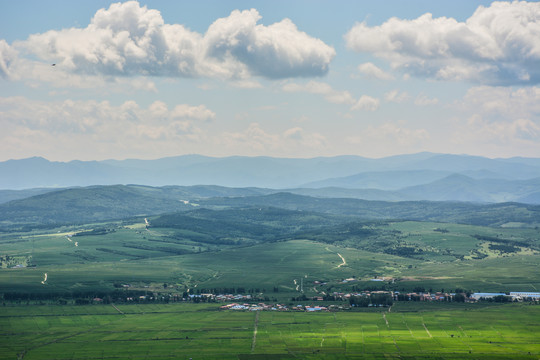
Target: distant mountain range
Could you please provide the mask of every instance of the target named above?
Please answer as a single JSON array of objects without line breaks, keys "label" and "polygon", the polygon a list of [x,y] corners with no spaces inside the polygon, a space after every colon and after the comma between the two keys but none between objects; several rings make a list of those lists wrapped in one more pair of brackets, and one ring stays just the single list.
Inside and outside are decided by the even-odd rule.
[{"label": "distant mountain range", "polygon": [[263,195],[283,190],[302,195],[318,197],[335,197],[391,201],[423,200],[444,201],[503,202],[511,201],[535,204],[540,204],[540,158],[525,158],[491,159],[477,156],[424,153],[372,159],[356,156],[323,157],[306,159],[297,159],[262,157],[243,157],[239,156],[218,158],[195,155],[189,155],[151,160],[120,160],[53,162],[38,157],[0,162],[0,190],[0,203],[45,193],[55,188],[83,187],[97,185],[136,184],[151,186],[167,186],[216,185],[231,188],[243,188],[241,197],[248,187],[254,194]]}]

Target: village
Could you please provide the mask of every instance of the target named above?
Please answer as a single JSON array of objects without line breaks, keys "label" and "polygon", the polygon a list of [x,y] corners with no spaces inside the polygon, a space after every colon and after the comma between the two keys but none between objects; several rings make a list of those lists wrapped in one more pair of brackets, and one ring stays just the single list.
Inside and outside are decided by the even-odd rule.
[{"label": "village", "polygon": [[[182,294],[178,293],[145,292],[144,295],[140,293],[135,296],[118,297],[113,301],[138,303],[159,302],[225,303],[219,309],[238,311],[304,311],[308,312],[348,310],[363,307],[390,307],[396,302],[453,302],[460,303],[493,302],[503,303],[510,302],[540,302],[540,292],[528,292],[524,291],[512,292],[470,292],[457,288],[455,292],[433,291],[425,291],[420,288],[415,291],[407,292],[380,290],[364,290],[345,292],[336,291],[327,293],[321,292],[313,296],[308,296],[300,290],[300,296],[289,298],[286,305],[283,299],[272,298],[261,292],[243,294],[235,293],[215,293],[211,291],[192,293],[186,292]],[[95,296],[90,303],[106,303],[108,300]],[[127,290],[132,285],[126,284],[120,285]],[[314,284],[322,284],[318,280]]]},{"label": "village", "polygon": [[[320,305],[313,305],[313,303],[331,300],[327,297],[325,298],[318,296],[306,299],[313,302],[309,305],[304,305],[300,304],[291,306],[287,306],[282,304],[250,303],[230,303],[219,307],[224,310],[267,311],[289,311],[289,310],[310,312],[321,311],[344,310],[356,307],[388,307],[392,305],[394,301],[454,302],[466,302],[471,303],[481,301],[503,302],[540,301],[540,292],[510,292],[509,294],[503,293],[471,293],[468,297],[466,293],[447,293],[437,292],[433,293],[415,292],[404,293],[387,291],[364,291],[360,292],[348,293],[333,292],[331,298],[334,301],[342,301],[349,305],[341,305],[333,304],[324,306]],[[221,295],[203,294],[203,296],[220,301],[231,299],[252,299],[241,295]]]}]

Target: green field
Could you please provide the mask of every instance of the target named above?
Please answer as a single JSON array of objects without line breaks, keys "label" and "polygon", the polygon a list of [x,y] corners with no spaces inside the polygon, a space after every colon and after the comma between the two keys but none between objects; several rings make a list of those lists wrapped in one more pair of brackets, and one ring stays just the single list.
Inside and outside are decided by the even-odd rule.
[{"label": "green field", "polygon": [[239,312],[219,310],[216,304],[123,305],[63,306],[5,306],[0,314],[0,359],[154,359],[165,358],[188,359],[451,359],[537,359],[540,355],[540,306],[519,304],[500,305],[462,304],[435,304],[425,307],[410,303],[394,305],[390,311],[305,313],[307,312]]},{"label": "green field", "polygon": [[[34,222],[31,217],[0,229],[0,358],[5,359],[282,359],[539,359],[540,307],[533,302],[509,304],[482,302],[476,304],[453,302],[426,302],[406,301],[402,296],[408,292],[457,293],[464,302],[466,292],[540,291],[540,233],[536,208],[508,204],[503,207],[482,207],[484,214],[471,205],[412,202],[398,205],[374,202],[362,204],[338,199],[326,200],[280,194],[256,199],[273,202],[267,206],[263,204],[246,205],[247,198],[220,198],[200,207],[189,206],[189,211],[88,223],[48,224],[48,210],[40,213],[46,220]],[[197,295],[206,293],[251,295],[251,302],[335,306],[336,312],[238,312],[218,310],[221,304]],[[375,307],[378,294],[370,295],[372,307],[348,309],[362,290],[387,290],[401,293],[391,308]],[[387,214],[390,208],[397,215],[405,211],[424,221],[397,220]],[[93,218],[91,208],[82,206],[79,210]],[[465,222],[453,223],[456,218],[467,218]],[[344,293],[355,293],[349,301]]]},{"label": "green field", "polygon": [[[386,286],[387,290],[408,291],[419,287],[436,290],[461,288],[472,291],[538,291],[540,287],[540,274],[537,270],[539,247],[539,230],[528,228],[500,228],[442,223],[402,221],[341,223],[336,219],[294,213],[294,221],[288,220],[290,212],[274,221],[265,214],[258,220],[248,219],[244,225],[236,210],[233,215],[223,212],[219,223],[210,223],[208,219],[216,216],[216,212],[197,214],[197,218],[183,218],[184,224],[176,227],[145,227],[144,218],[133,221],[83,225],[28,232],[3,234],[0,239],[2,268],[0,272],[0,293],[49,293],[68,294],[80,292],[112,292],[118,284],[130,284],[132,289],[164,291],[163,284],[167,284],[167,292],[181,292],[192,289],[236,288],[251,289],[282,301],[300,295],[299,282],[305,283],[303,295],[314,296],[323,291],[351,290],[353,285],[358,289]],[[325,286],[313,286],[315,281],[326,282]],[[384,278],[385,282],[371,282],[373,278]],[[342,283],[346,278],[356,278],[354,282]],[[300,231],[297,224],[307,224]]]}]

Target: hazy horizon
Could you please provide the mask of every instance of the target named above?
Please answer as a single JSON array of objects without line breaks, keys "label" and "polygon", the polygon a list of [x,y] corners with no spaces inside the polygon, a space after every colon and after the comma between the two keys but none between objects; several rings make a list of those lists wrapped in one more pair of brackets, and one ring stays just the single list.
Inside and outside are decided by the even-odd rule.
[{"label": "hazy horizon", "polygon": [[112,161],[126,161],[133,160],[150,161],[187,156],[198,156],[218,159],[235,157],[258,158],[292,159],[307,160],[321,158],[355,157],[359,157],[371,160],[377,160],[394,157],[405,156],[411,156],[423,154],[444,155],[471,157],[478,157],[493,160],[504,160],[516,158],[533,159],[540,159],[540,156],[520,156],[498,157],[494,157],[478,155],[474,155],[463,153],[438,153],[426,151],[419,152],[395,154],[377,157],[349,154],[331,155],[309,156],[304,157],[284,156],[254,155],[208,155],[193,153],[189,153],[177,155],[170,155],[161,157],[137,158],[132,157],[120,158],[111,158],[86,160],[76,159],[56,160],[47,158],[47,157],[38,155],[21,158],[13,158],[0,161],[0,162],[24,160],[35,158],[41,158],[50,162],[57,162],[66,163],[76,161],[90,162],[93,161],[101,162]]},{"label": "hazy horizon", "polygon": [[76,2],[54,0],[46,2],[34,1],[3,3],[0,19],[0,161],[40,157],[53,161],[89,160],[157,159],[184,155],[307,158],[355,155],[375,159],[404,154],[429,153],[481,156],[491,158],[540,157],[540,2],[456,1],[452,3],[396,0],[381,2],[246,1],[162,2],[153,0],[120,2],[108,1]]}]

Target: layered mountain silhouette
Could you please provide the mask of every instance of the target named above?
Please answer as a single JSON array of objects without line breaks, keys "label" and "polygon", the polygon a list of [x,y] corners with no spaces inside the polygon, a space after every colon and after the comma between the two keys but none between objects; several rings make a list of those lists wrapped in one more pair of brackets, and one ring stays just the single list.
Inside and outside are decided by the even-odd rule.
[{"label": "layered mountain silhouette", "polygon": [[[392,201],[419,200],[446,201],[463,201],[493,203],[513,201],[535,204],[540,203],[540,158],[528,158],[493,159],[475,156],[425,153],[371,159],[357,156],[322,157],[305,159],[236,156],[219,158],[197,155],[189,155],[151,160],[117,160],[54,162],[38,157],[0,162],[0,190],[0,202],[20,199],[46,192],[53,188],[83,187],[97,185],[136,184],[151,186],[177,186],[214,185],[230,188],[251,188],[258,194],[266,194],[282,190],[307,196]],[[226,190],[228,197],[231,190]]]}]

